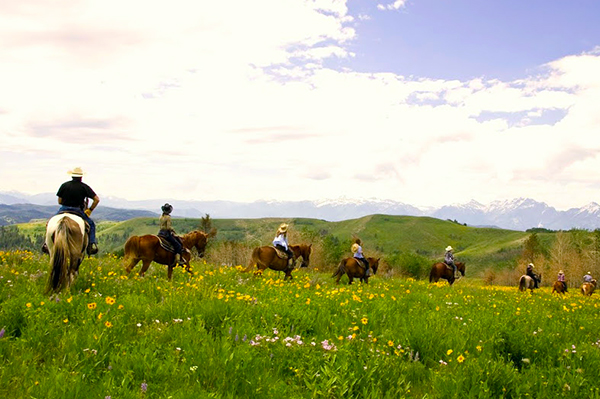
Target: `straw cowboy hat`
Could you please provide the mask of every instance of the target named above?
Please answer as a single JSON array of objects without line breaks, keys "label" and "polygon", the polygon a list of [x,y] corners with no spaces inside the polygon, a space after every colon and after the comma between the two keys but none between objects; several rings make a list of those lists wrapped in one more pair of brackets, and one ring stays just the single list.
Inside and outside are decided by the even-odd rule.
[{"label": "straw cowboy hat", "polygon": [[278,236],[280,234],[286,233],[288,229],[288,224],[284,223],[282,223],[279,227],[277,232]]},{"label": "straw cowboy hat", "polygon": [[453,248],[450,246],[449,246],[444,250],[449,251],[453,251]]},{"label": "straw cowboy hat", "polygon": [[81,177],[85,174],[81,167],[76,167],[73,169],[68,171],[67,173],[73,177]]},{"label": "straw cowboy hat", "polygon": [[351,247],[351,251],[354,253],[356,253],[358,251],[359,245],[358,243],[354,243]]},{"label": "straw cowboy hat", "polygon": [[560,274],[564,274],[562,270],[559,270],[558,274],[559,273]]}]

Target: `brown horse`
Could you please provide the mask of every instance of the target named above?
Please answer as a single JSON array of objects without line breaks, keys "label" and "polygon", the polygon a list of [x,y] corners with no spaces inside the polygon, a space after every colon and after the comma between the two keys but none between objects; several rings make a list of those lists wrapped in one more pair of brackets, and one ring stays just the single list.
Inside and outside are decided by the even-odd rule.
[{"label": "brown horse", "polygon": [[88,244],[88,237],[85,228],[85,224],[82,218],[76,215],[63,213],[52,217],[48,222],[46,229],[46,237],[45,241],[49,251],[50,257],[50,269],[49,278],[45,293],[58,293],[65,288],[70,286],[78,274],[79,267],[85,256],[85,250]]},{"label": "brown horse", "polygon": [[[454,283],[455,279],[452,268],[441,261],[433,264],[430,272],[429,281],[432,282],[438,282],[439,279],[444,279],[448,281],[451,286]],[[463,277],[465,276],[465,262],[455,262],[456,267]]]},{"label": "brown horse", "polygon": [[285,276],[283,280],[292,279],[291,273],[294,268],[297,259],[302,258],[301,267],[308,267],[310,260],[310,255],[312,248],[312,244],[308,245],[303,244],[299,245],[290,245],[289,248],[293,254],[293,260],[290,266],[287,259],[283,259],[277,255],[275,248],[271,246],[265,246],[254,248],[248,267],[243,271],[248,272],[256,265],[259,271],[262,271],[268,268],[277,271],[285,271]]},{"label": "brown horse", "polygon": [[[368,283],[369,276],[366,275],[366,269],[363,264],[358,261],[353,257],[348,258],[344,258],[340,263],[332,278],[337,276],[336,283],[338,285],[341,278],[345,273],[349,279],[348,285],[353,283],[354,278],[358,278],[362,282]],[[380,258],[369,257],[365,259],[367,259],[370,268],[374,274],[376,274]]]},{"label": "brown horse", "polygon": [[553,285],[552,293],[554,293],[563,294],[567,292],[566,286],[566,282],[564,285],[562,281],[555,281]]},{"label": "brown horse", "polygon": [[[175,254],[161,247],[159,237],[155,235],[145,235],[141,236],[131,236],[125,244],[124,255],[125,270],[128,275],[141,259],[143,263],[139,275],[143,276],[153,261],[160,264],[168,265],[168,279],[171,280],[174,267],[175,267]],[[181,237],[184,248],[181,257],[184,263],[186,271],[193,274],[190,268],[191,249],[196,248],[200,257],[203,256],[209,235],[200,231],[193,231]]]},{"label": "brown horse", "polygon": [[581,287],[581,291],[584,296],[591,296],[595,290],[596,288],[597,283],[595,279],[594,279],[589,282],[583,283]]}]

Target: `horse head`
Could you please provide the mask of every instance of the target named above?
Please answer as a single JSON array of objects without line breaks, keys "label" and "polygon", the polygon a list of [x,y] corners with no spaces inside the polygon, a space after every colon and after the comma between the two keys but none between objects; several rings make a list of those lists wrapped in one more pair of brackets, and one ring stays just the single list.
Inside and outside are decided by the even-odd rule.
[{"label": "horse head", "polygon": [[312,244],[308,245],[302,244],[300,245],[292,245],[289,247],[292,251],[294,255],[295,260],[296,259],[301,257],[302,259],[301,263],[301,267],[308,267],[310,262],[310,255],[312,248]]},{"label": "horse head", "polygon": [[380,258],[375,258],[369,257],[371,258],[368,258],[369,265],[373,272],[373,274],[376,274],[378,269]]},{"label": "horse head", "polygon": [[464,278],[465,275],[465,273],[466,267],[465,262],[456,262],[455,264],[457,268],[457,269],[461,274]]},{"label": "horse head", "polygon": [[201,259],[204,255],[205,250],[207,242],[209,235],[203,232],[195,230],[183,236],[183,241],[185,246],[190,249],[194,248],[198,251],[198,255]]}]

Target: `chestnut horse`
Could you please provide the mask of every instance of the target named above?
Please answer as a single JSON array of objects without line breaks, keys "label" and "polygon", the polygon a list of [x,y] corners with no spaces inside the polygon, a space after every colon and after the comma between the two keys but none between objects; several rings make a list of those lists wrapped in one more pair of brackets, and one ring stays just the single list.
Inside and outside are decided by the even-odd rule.
[{"label": "chestnut horse", "polygon": [[563,293],[567,292],[566,286],[566,282],[564,285],[562,281],[555,281],[553,285],[552,293],[565,294]]},{"label": "chestnut horse", "polygon": [[[441,261],[433,264],[430,272],[429,281],[432,282],[438,282],[439,279],[444,279],[448,281],[451,286],[454,283],[455,279],[452,268]],[[463,277],[465,276],[465,262],[455,262],[456,267]]]},{"label": "chestnut horse", "polygon": [[[168,279],[171,280],[174,267],[175,254],[161,247],[159,237],[155,235],[145,235],[141,236],[132,236],[125,242],[124,257],[125,270],[128,275],[141,259],[143,263],[139,275],[143,277],[150,265],[153,261],[160,264],[168,265]],[[210,235],[196,230],[181,236],[184,249],[181,256],[185,266],[186,271],[193,274],[190,269],[191,249],[196,248],[200,257],[204,256],[204,251],[207,244],[207,240]]]},{"label": "chestnut horse", "polygon": [[310,255],[312,248],[312,244],[308,245],[302,244],[300,245],[290,245],[289,248],[293,254],[293,261],[291,266],[288,265],[288,260],[279,257],[274,247],[270,246],[265,246],[254,248],[248,267],[243,271],[247,272],[256,265],[256,266],[260,272],[268,268],[277,271],[285,271],[285,276],[283,280],[292,279],[291,273],[294,268],[297,259],[302,257],[301,267],[309,267]]},{"label": "chestnut horse", "polygon": [[[336,284],[338,284],[341,278],[345,273],[349,279],[348,285],[353,283],[354,278],[358,278],[362,282],[368,283],[369,276],[365,276],[366,268],[360,262],[353,257],[349,257],[351,258],[346,258],[341,261],[337,269],[333,275],[332,278],[337,276]],[[367,259],[370,268],[374,274],[376,274],[380,258],[369,257],[365,259]]]},{"label": "chestnut horse", "polygon": [[85,228],[85,223],[82,218],[73,214],[63,213],[52,217],[47,224],[45,241],[49,251],[50,257],[50,269],[49,278],[45,293],[59,293],[62,289],[67,288],[71,285],[78,273],[79,267],[85,257],[85,253],[88,243],[88,237]]},{"label": "chestnut horse", "polygon": [[591,296],[595,290],[596,288],[597,283],[595,279],[594,279],[589,282],[583,283],[581,287],[581,291],[584,296]]}]

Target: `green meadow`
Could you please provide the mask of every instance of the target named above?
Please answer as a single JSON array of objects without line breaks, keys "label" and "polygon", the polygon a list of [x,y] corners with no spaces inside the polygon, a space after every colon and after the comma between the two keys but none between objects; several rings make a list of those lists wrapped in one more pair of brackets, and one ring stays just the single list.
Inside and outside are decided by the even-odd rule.
[{"label": "green meadow", "polygon": [[[48,257],[25,251],[0,251],[0,398],[451,398],[599,398],[600,334],[598,296],[584,297],[574,288],[564,297],[552,295],[546,286],[532,294],[518,292],[516,287],[487,286],[467,275],[452,287],[383,273],[372,278],[370,284],[334,285],[330,268],[311,259],[310,268],[295,270],[292,282],[281,281],[282,275],[268,270],[262,275],[241,272],[242,265],[217,264],[195,259],[193,277],[178,268],[172,281],[166,280],[166,267],[154,264],[145,278],[123,275],[122,259],[113,254],[85,260],[71,290],[54,297],[43,296],[48,270]],[[457,235],[457,242],[465,242],[473,233],[462,227],[449,226]],[[340,224],[340,238],[358,227]],[[368,238],[385,234],[372,228]],[[371,219],[351,223],[377,223]]]}]

